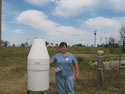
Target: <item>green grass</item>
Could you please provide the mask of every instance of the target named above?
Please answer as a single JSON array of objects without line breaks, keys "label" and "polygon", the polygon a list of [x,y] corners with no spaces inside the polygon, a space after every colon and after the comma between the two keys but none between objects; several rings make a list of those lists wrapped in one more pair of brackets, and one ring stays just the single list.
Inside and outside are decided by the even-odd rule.
[{"label": "green grass", "polygon": [[[75,88],[76,94],[121,94],[119,93],[123,94],[125,93],[124,88],[125,90],[125,69],[122,69],[119,76],[119,72],[118,69],[115,68],[111,70],[104,70],[104,90],[103,90],[100,88],[101,86],[98,81],[97,76],[96,66],[92,66],[88,63],[93,62],[95,62],[97,57],[97,52],[98,50],[102,50],[105,52],[104,55],[104,61],[117,60],[119,59],[119,54],[118,50],[120,49],[114,49],[115,53],[114,51],[111,55],[109,52],[109,49],[103,48],[69,48],[68,51],[72,53],[76,56],[79,63],[80,76],[80,80],[79,81],[75,81]],[[2,55],[2,59],[0,65],[0,88],[0,94],[26,94],[27,80],[27,57],[30,49],[28,48],[2,48],[1,51]],[[55,87],[54,65],[52,65],[50,71],[50,87]],[[61,51],[57,48],[50,48],[48,49],[50,57],[54,56],[57,53]],[[48,94],[58,94],[57,91],[58,90],[52,90],[48,91]],[[125,59],[125,54],[122,54],[122,59]],[[119,78],[120,76],[120,85],[119,82]]]}]

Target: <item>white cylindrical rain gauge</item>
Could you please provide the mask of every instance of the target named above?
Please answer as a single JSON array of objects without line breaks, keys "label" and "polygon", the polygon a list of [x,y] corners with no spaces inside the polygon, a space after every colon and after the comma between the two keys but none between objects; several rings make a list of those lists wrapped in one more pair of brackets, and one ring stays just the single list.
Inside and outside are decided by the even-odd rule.
[{"label": "white cylindrical rain gauge", "polygon": [[49,87],[49,62],[50,58],[48,54],[47,48],[46,47],[45,42],[44,40],[40,38],[38,38],[34,39],[34,40],[28,56],[27,68],[28,72],[28,76],[27,89],[31,91],[44,91],[48,89]]}]

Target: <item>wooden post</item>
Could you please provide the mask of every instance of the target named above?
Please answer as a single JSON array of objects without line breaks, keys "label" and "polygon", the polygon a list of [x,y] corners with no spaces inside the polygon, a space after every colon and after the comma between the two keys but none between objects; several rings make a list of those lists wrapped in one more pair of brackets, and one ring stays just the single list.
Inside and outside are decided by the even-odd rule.
[{"label": "wooden post", "polygon": [[2,0],[0,0],[0,64],[1,62],[1,37],[2,27],[1,29],[2,25],[2,21],[1,23],[2,19],[1,21],[2,17]]}]

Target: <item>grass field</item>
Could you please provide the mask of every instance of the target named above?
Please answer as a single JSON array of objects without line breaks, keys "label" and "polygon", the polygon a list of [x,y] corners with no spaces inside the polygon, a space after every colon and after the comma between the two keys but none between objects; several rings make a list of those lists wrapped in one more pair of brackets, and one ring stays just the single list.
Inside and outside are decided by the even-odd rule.
[{"label": "grass field", "polygon": [[[96,66],[92,66],[88,63],[91,62],[95,62],[96,60],[96,54],[97,50],[104,50],[105,54],[104,55],[104,61],[117,60],[119,59],[119,49],[114,49],[114,51],[111,55],[109,52],[109,49],[99,48],[69,48],[68,51],[74,53],[77,58],[77,59],[79,62],[80,73],[80,77],[79,81],[75,81],[75,90],[76,94],[125,94],[125,69],[122,69],[120,73],[122,74],[119,74],[118,68],[114,68],[111,70],[104,70],[104,89],[100,88],[102,87],[97,78],[97,75]],[[27,57],[30,49],[28,48],[3,48],[1,49],[2,57],[0,65],[0,94],[26,94],[27,88]],[[55,74],[54,69],[55,65],[51,65],[50,72],[50,86],[51,88],[55,88]],[[50,57],[51,57],[58,52],[59,52],[59,49],[57,48],[48,48]],[[56,89],[52,90],[49,90],[47,94],[58,94]],[[122,59],[125,59],[125,54],[122,54]]]}]

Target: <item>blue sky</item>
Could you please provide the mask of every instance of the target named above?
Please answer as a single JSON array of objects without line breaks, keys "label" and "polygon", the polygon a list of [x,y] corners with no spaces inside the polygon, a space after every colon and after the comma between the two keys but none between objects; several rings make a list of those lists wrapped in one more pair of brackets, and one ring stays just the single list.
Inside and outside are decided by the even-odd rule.
[{"label": "blue sky", "polygon": [[26,42],[26,41],[31,43],[34,38],[37,37],[41,37],[50,42],[57,43],[62,42],[60,41],[65,41],[69,44],[81,43],[85,45],[90,45],[94,43],[94,31],[97,30],[97,42],[99,45],[102,41],[102,43],[106,43],[106,38],[112,37],[116,38],[117,42],[120,38],[119,33],[120,28],[124,23],[125,25],[125,0],[3,0],[2,5],[2,39],[5,40],[9,41],[11,44],[16,43],[14,44],[19,44],[22,42]]}]

